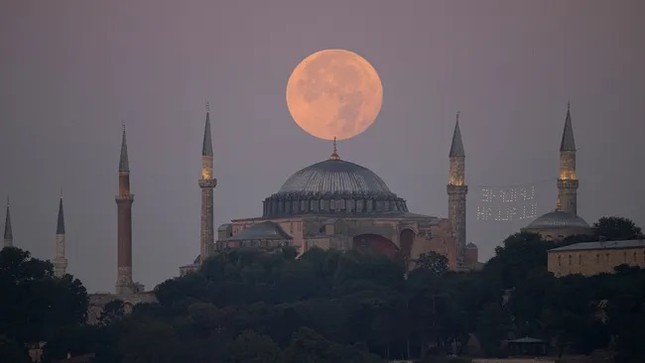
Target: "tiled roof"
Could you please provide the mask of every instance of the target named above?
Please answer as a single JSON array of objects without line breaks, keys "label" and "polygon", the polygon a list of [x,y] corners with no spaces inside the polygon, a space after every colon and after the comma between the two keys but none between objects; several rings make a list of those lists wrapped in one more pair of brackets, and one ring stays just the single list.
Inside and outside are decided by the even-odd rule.
[{"label": "tiled roof", "polygon": [[585,250],[608,249],[618,249],[637,248],[641,248],[645,247],[645,240],[642,239],[638,240],[607,241],[587,242],[578,243],[570,245],[549,250],[549,252],[554,251],[566,251]]}]

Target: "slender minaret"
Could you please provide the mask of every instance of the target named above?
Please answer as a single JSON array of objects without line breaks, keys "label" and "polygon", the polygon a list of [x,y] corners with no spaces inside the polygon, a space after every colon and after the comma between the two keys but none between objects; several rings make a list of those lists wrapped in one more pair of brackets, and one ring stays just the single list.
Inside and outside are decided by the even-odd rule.
[{"label": "slender minaret", "polygon": [[576,149],[570,113],[570,103],[568,103],[564,129],[563,131],[560,149],[560,169],[559,178],[557,182],[558,192],[557,209],[577,215],[577,191],[579,184],[576,174]]},{"label": "slender minaret", "polygon": [[118,194],[115,199],[117,207],[118,241],[118,254],[117,258],[118,262],[118,266],[116,286],[116,293],[120,295],[126,295],[134,292],[134,284],[132,278],[132,219],[131,210],[134,197],[130,192],[130,175],[127,150],[125,126],[123,126],[122,139],[119,167],[119,185]]},{"label": "slender minaret", "polygon": [[9,200],[7,197],[6,212],[5,226],[4,233],[4,247],[12,247],[13,245],[13,237],[11,224],[10,211],[10,205]]},{"label": "slender minaret", "polygon": [[449,156],[450,163],[449,168],[449,182],[447,186],[447,191],[449,198],[449,216],[457,246],[456,247],[457,268],[463,267],[466,242],[466,196],[468,189],[465,183],[465,154],[459,126],[459,113],[457,113],[455,126]]},{"label": "slender minaret", "polygon": [[214,242],[213,190],[218,182],[213,176],[213,153],[211,137],[211,132],[209,110],[209,106],[207,102],[207,109],[203,141],[202,156],[201,178],[199,180],[199,185],[201,189],[201,218],[200,241],[200,263],[203,263],[209,255],[209,251]]},{"label": "slender minaret", "polygon": [[54,262],[54,275],[59,278],[65,276],[68,262],[65,256],[65,229],[63,209],[63,203],[62,192],[59,201],[58,217],[57,222],[56,236],[55,238],[56,250]]}]

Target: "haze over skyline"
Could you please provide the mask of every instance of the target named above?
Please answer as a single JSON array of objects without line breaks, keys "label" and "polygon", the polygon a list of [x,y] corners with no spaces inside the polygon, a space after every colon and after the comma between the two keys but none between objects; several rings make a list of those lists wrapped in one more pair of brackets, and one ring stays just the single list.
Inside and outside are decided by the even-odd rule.
[{"label": "haze over skyline", "polygon": [[200,159],[206,100],[210,101],[214,157],[216,226],[235,218],[261,216],[263,198],[277,191],[291,173],[330,156],[331,144],[308,135],[291,120],[285,101],[285,86],[293,68],[307,55],[325,48],[345,48],[362,55],[375,67],[383,83],[383,107],[374,124],[363,134],[338,144],[340,157],[364,166],[381,176],[393,192],[406,199],[411,212],[447,217],[448,154],[456,112],[461,110],[461,128],[466,156],[466,179],[470,189],[468,196],[468,239],[479,246],[481,261],[489,258],[502,239],[530,222],[497,223],[476,221],[480,185],[534,184],[538,186],[538,215],[555,208],[558,152],[568,100],[578,149],[578,213],[591,224],[602,216],[624,216],[645,228],[645,155],[641,146],[645,129],[645,38],[643,1],[419,1],[405,3],[369,0],[312,2],[284,0],[269,2],[227,1],[136,1],[117,3],[5,1],[0,17],[0,192],[11,197],[14,244],[40,258],[53,259],[59,189],[64,192],[68,271],[81,279],[89,291],[113,291],[116,277],[116,190],[122,119],[126,122],[133,194],[133,276],[149,288],[178,274],[178,267],[191,262],[199,251]]}]

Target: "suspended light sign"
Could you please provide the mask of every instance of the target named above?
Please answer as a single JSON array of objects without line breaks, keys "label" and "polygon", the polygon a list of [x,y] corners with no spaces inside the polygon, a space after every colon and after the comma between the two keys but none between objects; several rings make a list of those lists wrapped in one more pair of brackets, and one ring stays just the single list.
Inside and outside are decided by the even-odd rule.
[{"label": "suspended light sign", "polygon": [[476,211],[476,217],[478,221],[497,221],[501,222],[531,219],[536,217],[538,208],[535,192],[535,185],[523,185],[521,186],[510,186],[506,187],[486,186],[480,187],[480,191],[479,201]]}]

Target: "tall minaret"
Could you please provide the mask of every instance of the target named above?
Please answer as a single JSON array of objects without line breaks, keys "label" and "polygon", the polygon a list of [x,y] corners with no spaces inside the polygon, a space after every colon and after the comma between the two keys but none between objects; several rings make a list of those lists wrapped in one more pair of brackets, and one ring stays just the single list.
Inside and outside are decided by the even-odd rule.
[{"label": "tall minaret", "polygon": [[131,209],[134,197],[130,192],[130,177],[126,139],[125,125],[123,128],[121,150],[119,166],[119,185],[118,194],[115,199],[117,206],[118,242],[118,266],[116,286],[116,293],[120,295],[126,295],[134,292],[134,284],[132,278],[132,222]]},{"label": "tall minaret", "polygon": [[576,174],[576,150],[570,112],[570,104],[567,104],[567,111],[560,149],[560,169],[559,178],[557,182],[558,192],[557,209],[577,215],[577,190],[579,185]]},{"label": "tall minaret", "polygon": [[65,229],[63,209],[63,199],[61,194],[59,201],[59,205],[58,214],[56,234],[55,240],[56,246],[56,250],[54,262],[54,275],[59,278],[65,276],[68,262],[65,256]]},{"label": "tall minaret", "polygon": [[455,239],[457,244],[456,249],[457,267],[463,267],[466,241],[466,196],[468,188],[465,184],[465,154],[459,126],[459,113],[457,113],[455,126],[449,156],[450,163],[449,168],[449,182],[447,186],[447,191],[449,198],[449,219],[451,223]]},{"label": "tall minaret", "polygon": [[209,110],[209,106],[207,102],[207,110],[203,140],[202,157],[201,177],[199,180],[199,185],[201,189],[201,218],[200,241],[200,262],[203,263],[209,255],[209,250],[214,242],[213,204],[213,190],[218,182],[213,176],[213,154]]},{"label": "tall minaret", "polygon": [[10,211],[10,206],[9,199],[7,199],[6,210],[5,228],[4,231],[4,247],[12,247],[13,245],[13,237],[11,224]]}]

